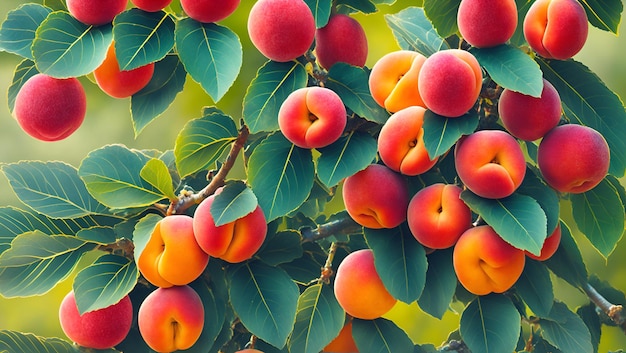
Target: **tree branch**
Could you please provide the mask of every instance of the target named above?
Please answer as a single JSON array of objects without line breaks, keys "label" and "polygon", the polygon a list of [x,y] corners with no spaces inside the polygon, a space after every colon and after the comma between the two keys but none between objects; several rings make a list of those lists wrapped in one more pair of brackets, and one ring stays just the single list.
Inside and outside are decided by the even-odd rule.
[{"label": "tree branch", "polygon": [[591,301],[609,317],[616,325],[620,327],[626,335],[626,314],[623,309],[622,305],[616,305],[611,303],[598,292],[591,284],[587,283],[583,289]]},{"label": "tree branch", "polygon": [[304,242],[309,242],[321,239],[334,235],[344,235],[353,234],[361,231],[362,226],[355,222],[350,216],[346,215],[346,216],[336,220],[331,221],[327,223],[321,224],[316,228],[312,228],[308,227],[301,230],[301,233],[304,239]]}]

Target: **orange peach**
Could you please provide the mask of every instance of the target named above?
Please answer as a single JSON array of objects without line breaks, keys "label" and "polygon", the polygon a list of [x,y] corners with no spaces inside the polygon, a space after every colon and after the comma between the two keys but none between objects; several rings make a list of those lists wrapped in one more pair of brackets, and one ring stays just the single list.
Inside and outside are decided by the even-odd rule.
[{"label": "orange peach", "polygon": [[240,0],[181,0],[180,3],[185,13],[191,18],[199,22],[206,23],[212,23],[220,21],[228,17],[236,10],[240,3]]},{"label": "orange peach", "polygon": [[150,81],[153,75],[154,69],[154,62],[131,70],[121,70],[116,55],[114,42],[109,47],[104,62],[93,72],[97,85],[108,95],[115,98],[127,98],[138,92],[146,86]]},{"label": "orange peach", "polygon": [[554,231],[546,238],[544,242],[539,256],[533,254],[525,250],[525,255],[532,259],[539,261],[544,261],[550,258],[557,250],[559,246],[561,238],[561,227],[559,223]]},{"label": "orange peach", "polygon": [[117,15],[125,10],[128,0],[67,0],[66,3],[69,13],[79,21],[85,24],[97,26],[111,23],[115,17]]},{"label": "orange peach", "polygon": [[315,40],[316,44],[315,51],[318,61],[323,68],[330,69],[336,62],[343,62],[355,66],[363,67],[365,65],[368,53],[368,44],[366,35],[364,29],[358,21],[348,15],[342,14],[333,14],[329,19],[328,23],[323,27],[316,31]]},{"label": "orange peach", "polygon": [[234,353],[263,353],[262,351],[254,349],[243,349],[245,350],[241,350]]},{"label": "orange peach", "polygon": [[460,34],[470,45],[481,48],[492,47],[506,43],[512,36],[516,29],[518,21],[517,9],[515,0],[461,0],[457,14],[457,22]]},{"label": "orange peach", "polygon": [[336,338],[323,348],[322,353],[359,353],[358,349],[352,335],[352,321],[349,321],[341,330]]}]

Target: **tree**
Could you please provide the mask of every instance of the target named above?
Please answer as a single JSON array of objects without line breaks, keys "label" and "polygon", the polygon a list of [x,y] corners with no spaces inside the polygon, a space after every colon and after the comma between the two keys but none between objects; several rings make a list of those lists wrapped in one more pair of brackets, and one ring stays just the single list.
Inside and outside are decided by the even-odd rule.
[{"label": "tree", "polygon": [[[26,161],[2,165],[2,171],[24,207],[0,207],[0,295],[6,298],[42,295],[75,271],[74,290],[60,312],[64,328],[81,320],[68,307],[89,315],[107,311],[108,320],[83,317],[95,326],[133,322],[121,343],[97,333],[83,337],[66,331],[70,341],[7,330],[0,331],[0,349],[12,352],[77,352],[103,344],[105,352],[144,352],[188,349],[192,352],[234,352],[250,347],[265,352],[321,352],[346,327],[360,352],[597,352],[603,326],[619,326],[626,332],[625,294],[588,271],[572,229],[577,228],[603,257],[608,259],[624,233],[626,192],[620,181],[626,170],[626,110],[621,99],[581,62],[571,59],[585,38],[588,24],[617,35],[623,4],[619,1],[484,1],[426,0],[423,7],[411,6],[384,17],[400,48],[365,68],[359,23],[351,20],[353,13],[374,13],[394,0],[259,0],[252,9],[247,32],[197,17],[197,10],[164,1],[160,10],[138,1],[109,14],[99,6],[96,19],[83,15],[89,1],[73,1],[78,10],[58,0],[24,4],[10,12],[0,28],[0,49],[23,58],[9,84],[9,107],[25,131],[39,139],[64,139],[52,127],[69,127],[55,119],[69,112],[71,130],[82,123],[81,106],[49,112],[70,93],[67,89],[47,104],[43,98],[62,80],[94,74],[96,84],[109,95],[129,97],[135,135],[165,112],[189,79],[196,81],[216,103],[184,126],[169,150],[136,150],[117,143],[92,150],[77,167],[63,162]],[[416,303],[426,313],[440,319],[452,304],[461,308],[459,327],[445,342],[414,343],[394,321],[381,317],[395,302]],[[268,59],[249,82],[238,118],[225,114],[218,104],[240,74],[243,58],[241,36],[247,36]],[[576,310],[567,306],[552,286],[555,275],[590,299]],[[565,32],[536,30],[533,20],[545,15],[547,6],[564,6],[548,22],[573,17]],[[176,321],[167,327],[194,333],[182,335],[153,330],[150,323]],[[83,268],[75,268],[82,256],[96,253],[97,260]],[[129,296],[134,315],[116,306]],[[266,29],[287,39],[268,42]],[[149,80],[130,90],[144,73],[146,66]],[[529,124],[527,112],[547,117]],[[70,95],[73,103],[84,99],[78,93]],[[155,342],[155,338],[172,337],[172,342]],[[583,18],[579,33],[573,23]],[[130,71],[130,82],[119,78]],[[168,312],[154,303],[167,303]],[[332,24],[339,27],[319,35]],[[574,217],[564,217],[570,206]]]}]

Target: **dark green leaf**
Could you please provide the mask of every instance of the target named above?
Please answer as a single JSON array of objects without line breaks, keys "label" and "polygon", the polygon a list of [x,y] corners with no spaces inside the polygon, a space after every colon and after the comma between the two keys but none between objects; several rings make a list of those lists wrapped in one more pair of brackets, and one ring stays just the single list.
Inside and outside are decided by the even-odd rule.
[{"label": "dark green leaf", "polygon": [[247,215],[255,210],[258,204],[256,197],[252,190],[243,182],[235,182],[225,186],[222,191],[216,195],[210,210],[217,227],[234,221]]},{"label": "dark green leaf", "polygon": [[529,196],[536,200],[546,215],[547,221],[547,234],[551,234],[559,222],[560,211],[559,198],[556,192],[551,187],[547,186],[543,180],[538,175],[533,169],[527,168],[526,174],[522,183],[516,192]]},{"label": "dark green leaf", "polygon": [[438,51],[449,48],[447,44],[444,40],[437,32],[425,14],[423,8],[413,7],[409,7],[393,15],[385,15],[385,19],[398,43],[402,49],[416,51],[427,57]]},{"label": "dark green leaf", "polygon": [[52,10],[50,8],[34,3],[26,3],[13,10],[8,13],[6,18],[0,28],[0,50],[19,55],[27,59],[33,59],[31,48],[33,42],[35,38],[35,33],[40,24],[44,21]]},{"label": "dark green leaf", "polygon": [[375,5],[369,0],[338,0],[337,3],[338,6],[342,5],[347,7],[353,11],[362,12],[366,14],[373,13],[377,11]]},{"label": "dark green leaf", "polygon": [[190,284],[190,285],[200,297],[204,307],[205,317],[212,318],[209,320],[205,320],[202,332],[199,338],[193,346],[185,351],[187,353],[207,353],[214,345],[218,336],[222,330],[224,324],[229,323],[226,319],[226,308],[225,304],[221,299],[216,297],[214,290],[202,279],[198,279]]},{"label": "dark green leaf", "polygon": [[493,294],[492,295],[477,297],[466,307],[462,314],[460,321],[460,333],[463,340],[472,352],[513,352],[516,346],[520,332],[520,314],[510,300],[503,295]]},{"label": "dark green leaf", "polygon": [[94,226],[96,227],[85,228],[80,230],[76,233],[76,237],[86,241],[103,245],[111,244],[115,242],[117,237],[114,228],[110,227],[100,226]]},{"label": "dark green leaf", "polygon": [[454,34],[458,31],[457,20],[457,14],[460,3],[460,0],[425,0],[423,5],[424,11],[428,19],[432,22],[434,27],[439,35],[444,38],[448,37]]},{"label": "dark green leaf", "polygon": [[618,33],[619,25],[621,21],[621,14],[623,10],[623,3],[619,0],[586,0],[580,2],[585,9],[589,22],[594,26],[602,30],[611,32],[617,35]]},{"label": "dark green leaf", "polygon": [[[296,231],[290,230],[285,230],[268,235],[262,247],[259,251],[256,256],[266,263],[272,266],[276,266],[280,264],[287,263],[303,256],[302,237]],[[319,266],[318,268],[317,275],[319,275]]]},{"label": "dark green leaf", "polygon": [[563,352],[568,352],[593,353],[594,351],[591,341],[591,336],[587,327],[580,317],[570,311],[564,303],[559,302],[555,302],[550,313],[547,318],[542,318],[539,323],[542,332],[542,336],[550,343]]},{"label": "dark green leaf", "polygon": [[[7,330],[0,330],[0,352],[21,353],[79,353],[83,351],[79,346],[57,338],[47,338],[28,333],[24,333]],[[98,350],[99,353],[120,353],[116,350],[112,349],[108,349],[104,350]]]},{"label": "dark green leaf", "polygon": [[479,119],[475,111],[471,111],[460,117],[454,118],[450,118],[444,117],[427,110],[424,116],[424,123],[423,127],[424,133],[423,137],[426,149],[430,158],[434,159],[446,153],[458,140],[463,135],[468,135],[475,131],[478,126]]},{"label": "dark green leaf", "polygon": [[301,256],[290,262],[281,264],[280,267],[286,271],[293,279],[295,281],[300,284],[306,284],[320,277],[322,267],[324,266],[327,256],[327,255],[317,242],[305,242],[302,246],[303,252]]},{"label": "dark green leaf", "polygon": [[427,256],[428,264],[425,287],[421,295],[418,300],[419,307],[425,312],[439,319],[441,319],[450,306],[457,286],[457,278],[453,266],[452,249],[435,251]]},{"label": "dark green leaf", "polygon": [[315,19],[316,28],[321,28],[325,26],[328,22],[329,18],[331,14],[332,4],[332,0],[304,0],[307,4],[311,10]]},{"label": "dark green leaf", "polygon": [[392,321],[383,318],[379,318],[374,320],[369,320],[353,319],[353,336],[359,352],[376,353],[389,353],[412,352],[414,347],[412,342],[405,332]]},{"label": "dark green leaf", "polygon": [[589,331],[591,336],[591,342],[593,346],[594,353],[598,353],[598,347],[600,342],[602,325],[598,315],[596,312],[596,306],[592,302],[578,308],[576,312],[579,317],[583,320]]},{"label": "dark green leaf", "polygon": [[321,154],[317,161],[317,173],[320,180],[325,186],[330,187],[336,186],[340,181],[347,177],[352,175],[368,166],[376,158],[377,148],[376,140],[370,135],[362,132],[352,131],[346,136],[341,137],[339,140],[332,144],[319,150]]},{"label": "dark green leaf", "polygon": [[163,195],[171,200],[175,200],[177,197],[175,193],[172,177],[166,164],[160,159],[153,158],[147,162],[140,172],[141,178],[146,181],[155,188]]},{"label": "dark green leaf", "polygon": [[561,222],[561,240],[559,246],[555,254],[544,262],[553,273],[566,281],[576,288],[582,289],[586,285],[588,276],[586,267],[578,246],[575,240],[572,236],[569,227],[563,222]]},{"label": "dark green leaf", "polygon": [[518,19],[517,27],[510,41],[512,45],[520,47],[526,44],[526,40],[523,31],[523,23],[527,13],[530,7],[534,2],[536,0],[516,0]]},{"label": "dark green leaf", "polygon": [[34,62],[28,59],[25,59],[16,67],[12,81],[12,82],[8,89],[8,103],[10,112],[12,113],[14,108],[16,96],[23,85],[27,80],[39,72],[36,67]]},{"label": "dark green leaf", "polygon": [[525,262],[524,271],[516,283],[515,288],[521,297],[528,306],[537,316],[544,317],[548,316],[552,307],[554,300],[554,295],[552,283],[548,269],[543,263],[527,258]]}]

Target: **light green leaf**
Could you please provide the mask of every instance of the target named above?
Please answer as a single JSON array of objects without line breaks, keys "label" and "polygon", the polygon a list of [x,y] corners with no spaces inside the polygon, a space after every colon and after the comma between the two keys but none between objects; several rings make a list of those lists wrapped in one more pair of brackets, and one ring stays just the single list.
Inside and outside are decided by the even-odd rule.
[{"label": "light green leaf", "polygon": [[441,319],[450,306],[457,287],[457,278],[453,266],[452,249],[436,251],[428,255],[427,259],[428,263],[428,267],[426,275],[426,281],[424,289],[418,300],[418,304],[423,311],[439,319]]},{"label": "light green leaf", "polygon": [[153,158],[147,162],[140,172],[140,177],[161,192],[161,194],[167,197],[171,200],[175,200],[177,197],[175,193],[172,177],[166,164],[160,159]]},{"label": "light green leaf", "polygon": [[438,51],[450,48],[444,40],[438,33],[426,16],[423,9],[418,7],[407,7],[407,8],[393,15],[385,15],[385,19],[395,38],[402,49],[416,51],[427,57]]},{"label": "light green leaf", "polygon": [[427,18],[433,23],[433,26],[441,37],[446,38],[458,32],[457,19],[457,13],[461,0],[424,0],[423,8]]},{"label": "light green leaf", "polygon": [[581,289],[586,285],[588,276],[587,270],[578,246],[575,240],[572,236],[569,227],[563,222],[561,222],[561,240],[558,248],[555,254],[544,262],[553,273],[575,287]]},{"label": "light green leaf", "polygon": [[314,17],[315,18],[316,28],[321,28],[325,26],[328,22],[329,18],[331,14],[332,6],[332,0],[304,0],[307,4],[311,10]]},{"label": "light green leaf", "polygon": [[376,158],[377,148],[376,140],[372,136],[368,134],[356,131],[351,131],[347,136],[343,136],[338,140],[329,146],[319,149],[321,155],[317,161],[317,173],[320,180],[325,186],[330,187],[336,186],[343,179],[359,171],[364,169]]},{"label": "light green leaf", "polygon": [[479,121],[477,113],[473,110],[460,117],[454,118],[450,118],[444,117],[427,110],[424,116],[424,122],[423,126],[424,134],[423,136],[426,149],[430,158],[434,159],[446,153],[458,140],[461,136],[470,134],[476,130]]},{"label": "light green leaf", "polygon": [[387,353],[412,352],[414,347],[412,342],[406,333],[393,322],[383,318],[379,318],[374,320],[369,320],[353,319],[353,337],[359,352]]},{"label": "light green leaf", "polygon": [[617,35],[621,20],[621,16],[623,9],[623,3],[619,0],[585,0],[580,2],[583,6],[587,14],[588,20],[592,25],[602,30],[611,32]]},{"label": "light green leaf", "polygon": [[548,268],[541,262],[526,258],[524,270],[522,274],[515,285],[515,289],[523,300],[534,314],[541,317],[548,316],[552,308],[554,300],[554,294],[553,287]]},{"label": "light green leaf", "polygon": [[210,210],[216,226],[219,226],[230,223],[247,215],[255,210],[258,204],[257,199],[253,191],[244,183],[240,181],[237,181],[226,185],[220,193],[216,195]]},{"label": "light green leaf", "polygon": [[369,0],[337,0],[337,6],[341,6],[341,5],[345,6],[351,10],[351,12],[361,12],[367,14],[376,12],[377,10],[376,6]]},{"label": "light green leaf", "polygon": [[10,112],[12,113],[14,108],[16,98],[19,91],[26,81],[30,78],[35,75],[39,72],[36,67],[34,62],[28,59],[25,59],[16,67],[11,84],[8,89],[8,104]]},{"label": "light green leaf", "polygon": [[511,301],[503,295],[492,294],[487,296],[480,296],[476,298],[466,307],[461,316],[460,323],[460,334],[464,341],[472,352],[514,352],[520,333],[520,322],[521,318],[519,313]]},{"label": "light green leaf", "polygon": [[31,48],[33,42],[35,38],[35,34],[36,30],[52,11],[50,8],[34,3],[27,3],[21,5],[8,13],[0,28],[0,50],[19,55],[27,59],[33,59]]},{"label": "light green leaf", "polygon": [[[8,330],[0,330],[0,352],[21,353],[79,353],[83,351],[79,346],[57,338],[49,338],[37,336],[29,333],[24,333]],[[108,349],[104,350],[99,350],[98,353],[120,353],[119,351],[112,349]]]},{"label": "light green leaf", "polygon": [[559,302],[555,302],[547,318],[542,318],[539,323],[543,337],[550,343],[563,352],[592,353],[594,352],[591,342],[591,336],[587,327],[580,317],[570,311],[564,303]]}]

